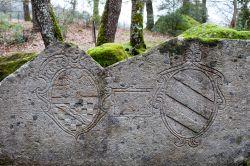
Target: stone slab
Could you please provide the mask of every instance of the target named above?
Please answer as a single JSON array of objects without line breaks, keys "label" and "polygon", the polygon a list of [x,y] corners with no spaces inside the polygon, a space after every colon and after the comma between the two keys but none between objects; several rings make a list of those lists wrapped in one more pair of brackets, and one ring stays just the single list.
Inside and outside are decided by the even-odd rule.
[{"label": "stone slab", "polygon": [[245,165],[250,158],[250,95],[249,91],[250,83],[250,41],[232,40],[227,40],[216,43],[201,43],[197,41],[184,41],[180,39],[173,39],[155,48],[144,54],[113,65],[104,69],[81,50],[68,44],[57,44],[50,47],[39,55],[36,59],[26,64],[13,74],[2,81],[0,87],[0,165],[130,165],[168,165],[172,166],[191,165],[197,166],[210,165]]}]

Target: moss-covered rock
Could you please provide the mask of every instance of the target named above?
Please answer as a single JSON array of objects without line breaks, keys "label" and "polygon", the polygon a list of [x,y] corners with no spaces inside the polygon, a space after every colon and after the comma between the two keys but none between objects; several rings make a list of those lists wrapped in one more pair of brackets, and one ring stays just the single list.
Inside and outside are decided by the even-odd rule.
[{"label": "moss-covered rock", "polygon": [[115,43],[106,43],[102,45],[94,48],[90,48],[87,52],[90,56],[98,62],[101,66],[106,67],[115,63],[123,60],[128,58],[130,56],[125,50],[127,49],[123,45]]},{"label": "moss-covered rock", "polygon": [[191,40],[196,39],[200,40],[202,42],[207,43],[211,43],[216,42],[222,39],[241,39],[245,40],[250,39],[250,31],[238,31],[233,29],[221,27],[217,25],[211,24],[203,24],[198,26],[197,26],[190,29],[186,31],[182,34],[179,37],[183,38],[187,40]]},{"label": "moss-covered rock", "polygon": [[0,56],[0,81],[2,80],[9,75],[15,71],[19,68],[24,64],[29,61],[35,58],[36,57],[36,53],[17,53],[10,56]]}]

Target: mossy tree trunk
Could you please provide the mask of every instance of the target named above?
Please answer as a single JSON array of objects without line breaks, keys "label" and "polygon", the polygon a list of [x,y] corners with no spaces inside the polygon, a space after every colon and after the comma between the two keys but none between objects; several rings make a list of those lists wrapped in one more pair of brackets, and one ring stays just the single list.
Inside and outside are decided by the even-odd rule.
[{"label": "mossy tree trunk", "polygon": [[97,46],[99,46],[105,43],[113,43],[114,41],[118,23],[118,21],[120,14],[121,10],[122,0],[107,0],[105,6],[104,11],[102,16],[100,25],[99,30],[97,41]]},{"label": "mossy tree trunk", "polygon": [[31,19],[29,7],[29,0],[23,0],[23,4],[24,18],[25,21],[31,21]]},{"label": "mossy tree trunk", "polygon": [[152,0],[146,0],[146,4],[147,18],[147,23],[146,28],[151,31],[153,29],[154,25],[154,16],[153,7]]},{"label": "mossy tree trunk", "polygon": [[44,43],[46,47],[50,45],[59,41],[63,41],[63,39],[62,34],[57,22],[53,9],[50,3],[50,0],[33,0],[33,5],[35,13],[35,16],[40,27],[41,33]]},{"label": "mossy tree trunk", "polygon": [[99,0],[92,0],[94,1],[93,14],[93,21],[95,21],[96,25],[100,26],[99,25],[100,23],[99,8]]},{"label": "mossy tree trunk", "polygon": [[202,0],[202,23],[205,23],[207,20],[207,9],[206,4],[207,0]]},{"label": "mossy tree trunk", "polygon": [[133,53],[134,52],[133,50],[141,49],[145,49],[146,47],[144,40],[143,31],[143,14],[144,4],[143,0],[132,0],[132,9],[131,18],[130,35],[130,43],[132,47],[133,47],[132,54],[136,54],[137,53]]},{"label": "mossy tree trunk", "polygon": [[190,11],[190,2],[191,4],[190,0],[182,0],[182,13],[188,15],[189,15]]},{"label": "mossy tree trunk", "polygon": [[32,28],[33,32],[40,32],[41,30],[41,29],[38,23],[35,13],[34,0],[31,0],[32,8],[32,16],[33,30]]}]

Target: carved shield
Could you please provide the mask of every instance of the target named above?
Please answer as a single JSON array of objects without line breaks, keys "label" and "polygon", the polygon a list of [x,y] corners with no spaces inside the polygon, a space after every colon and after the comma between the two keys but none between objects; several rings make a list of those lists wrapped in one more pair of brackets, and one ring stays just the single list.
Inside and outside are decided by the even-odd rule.
[{"label": "carved shield", "polygon": [[80,59],[77,60],[79,61],[73,60],[77,63],[72,63],[71,59],[68,58],[62,55],[58,55],[50,58],[45,61],[42,66],[39,74],[38,78],[44,81],[44,86],[37,87],[36,93],[39,98],[46,104],[43,108],[46,114],[47,114],[55,121],[58,126],[66,132],[76,137],[77,137],[82,133],[87,132],[95,126],[104,113],[101,109],[100,93],[96,77],[90,72],[80,63]]},{"label": "carved shield", "polygon": [[193,147],[199,145],[199,141],[197,141],[197,138],[206,132],[216,117],[217,111],[225,101],[219,87],[224,77],[220,72],[211,68],[205,66],[198,63],[191,63],[187,63],[167,70],[160,73],[159,85],[154,98],[154,108],[159,109],[161,113],[162,120],[171,133],[176,136],[177,140],[175,144],[178,146],[182,146],[187,143]]}]

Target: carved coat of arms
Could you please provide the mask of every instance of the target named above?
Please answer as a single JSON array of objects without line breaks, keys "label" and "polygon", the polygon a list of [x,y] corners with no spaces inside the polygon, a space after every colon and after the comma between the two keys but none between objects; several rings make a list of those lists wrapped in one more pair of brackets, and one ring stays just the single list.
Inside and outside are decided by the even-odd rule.
[{"label": "carved coat of arms", "polygon": [[154,109],[160,110],[162,120],[167,128],[176,138],[175,146],[182,146],[186,144],[192,147],[197,147],[200,143],[200,141],[196,139],[206,132],[213,122],[216,116],[218,109],[221,109],[225,104],[225,100],[220,88],[220,87],[224,80],[223,74],[216,70],[202,64],[203,63],[198,62],[201,57],[201,53],[195,44],[195,48],[191,47],[194,52],[188,52],[187,58],[191,58],[185,63],[165,70],[159,73],[158,85],[154,95],[152,104]]},{"label": "carved coat of arms", "polygon": [[80,63],[80,59],[72,59],[63,55],[57,55],[47,59],[42,65],[38,77],[41,81],[42,79],[44,84],[37,88],[36,93],[38,97],[45,103],[44,112],[52,118],[61,129],[77,138],[81,133],[87,132],[94,127],[99,120],[105,113],[101,110],[100,91],[95,76],[90,72]]}]

